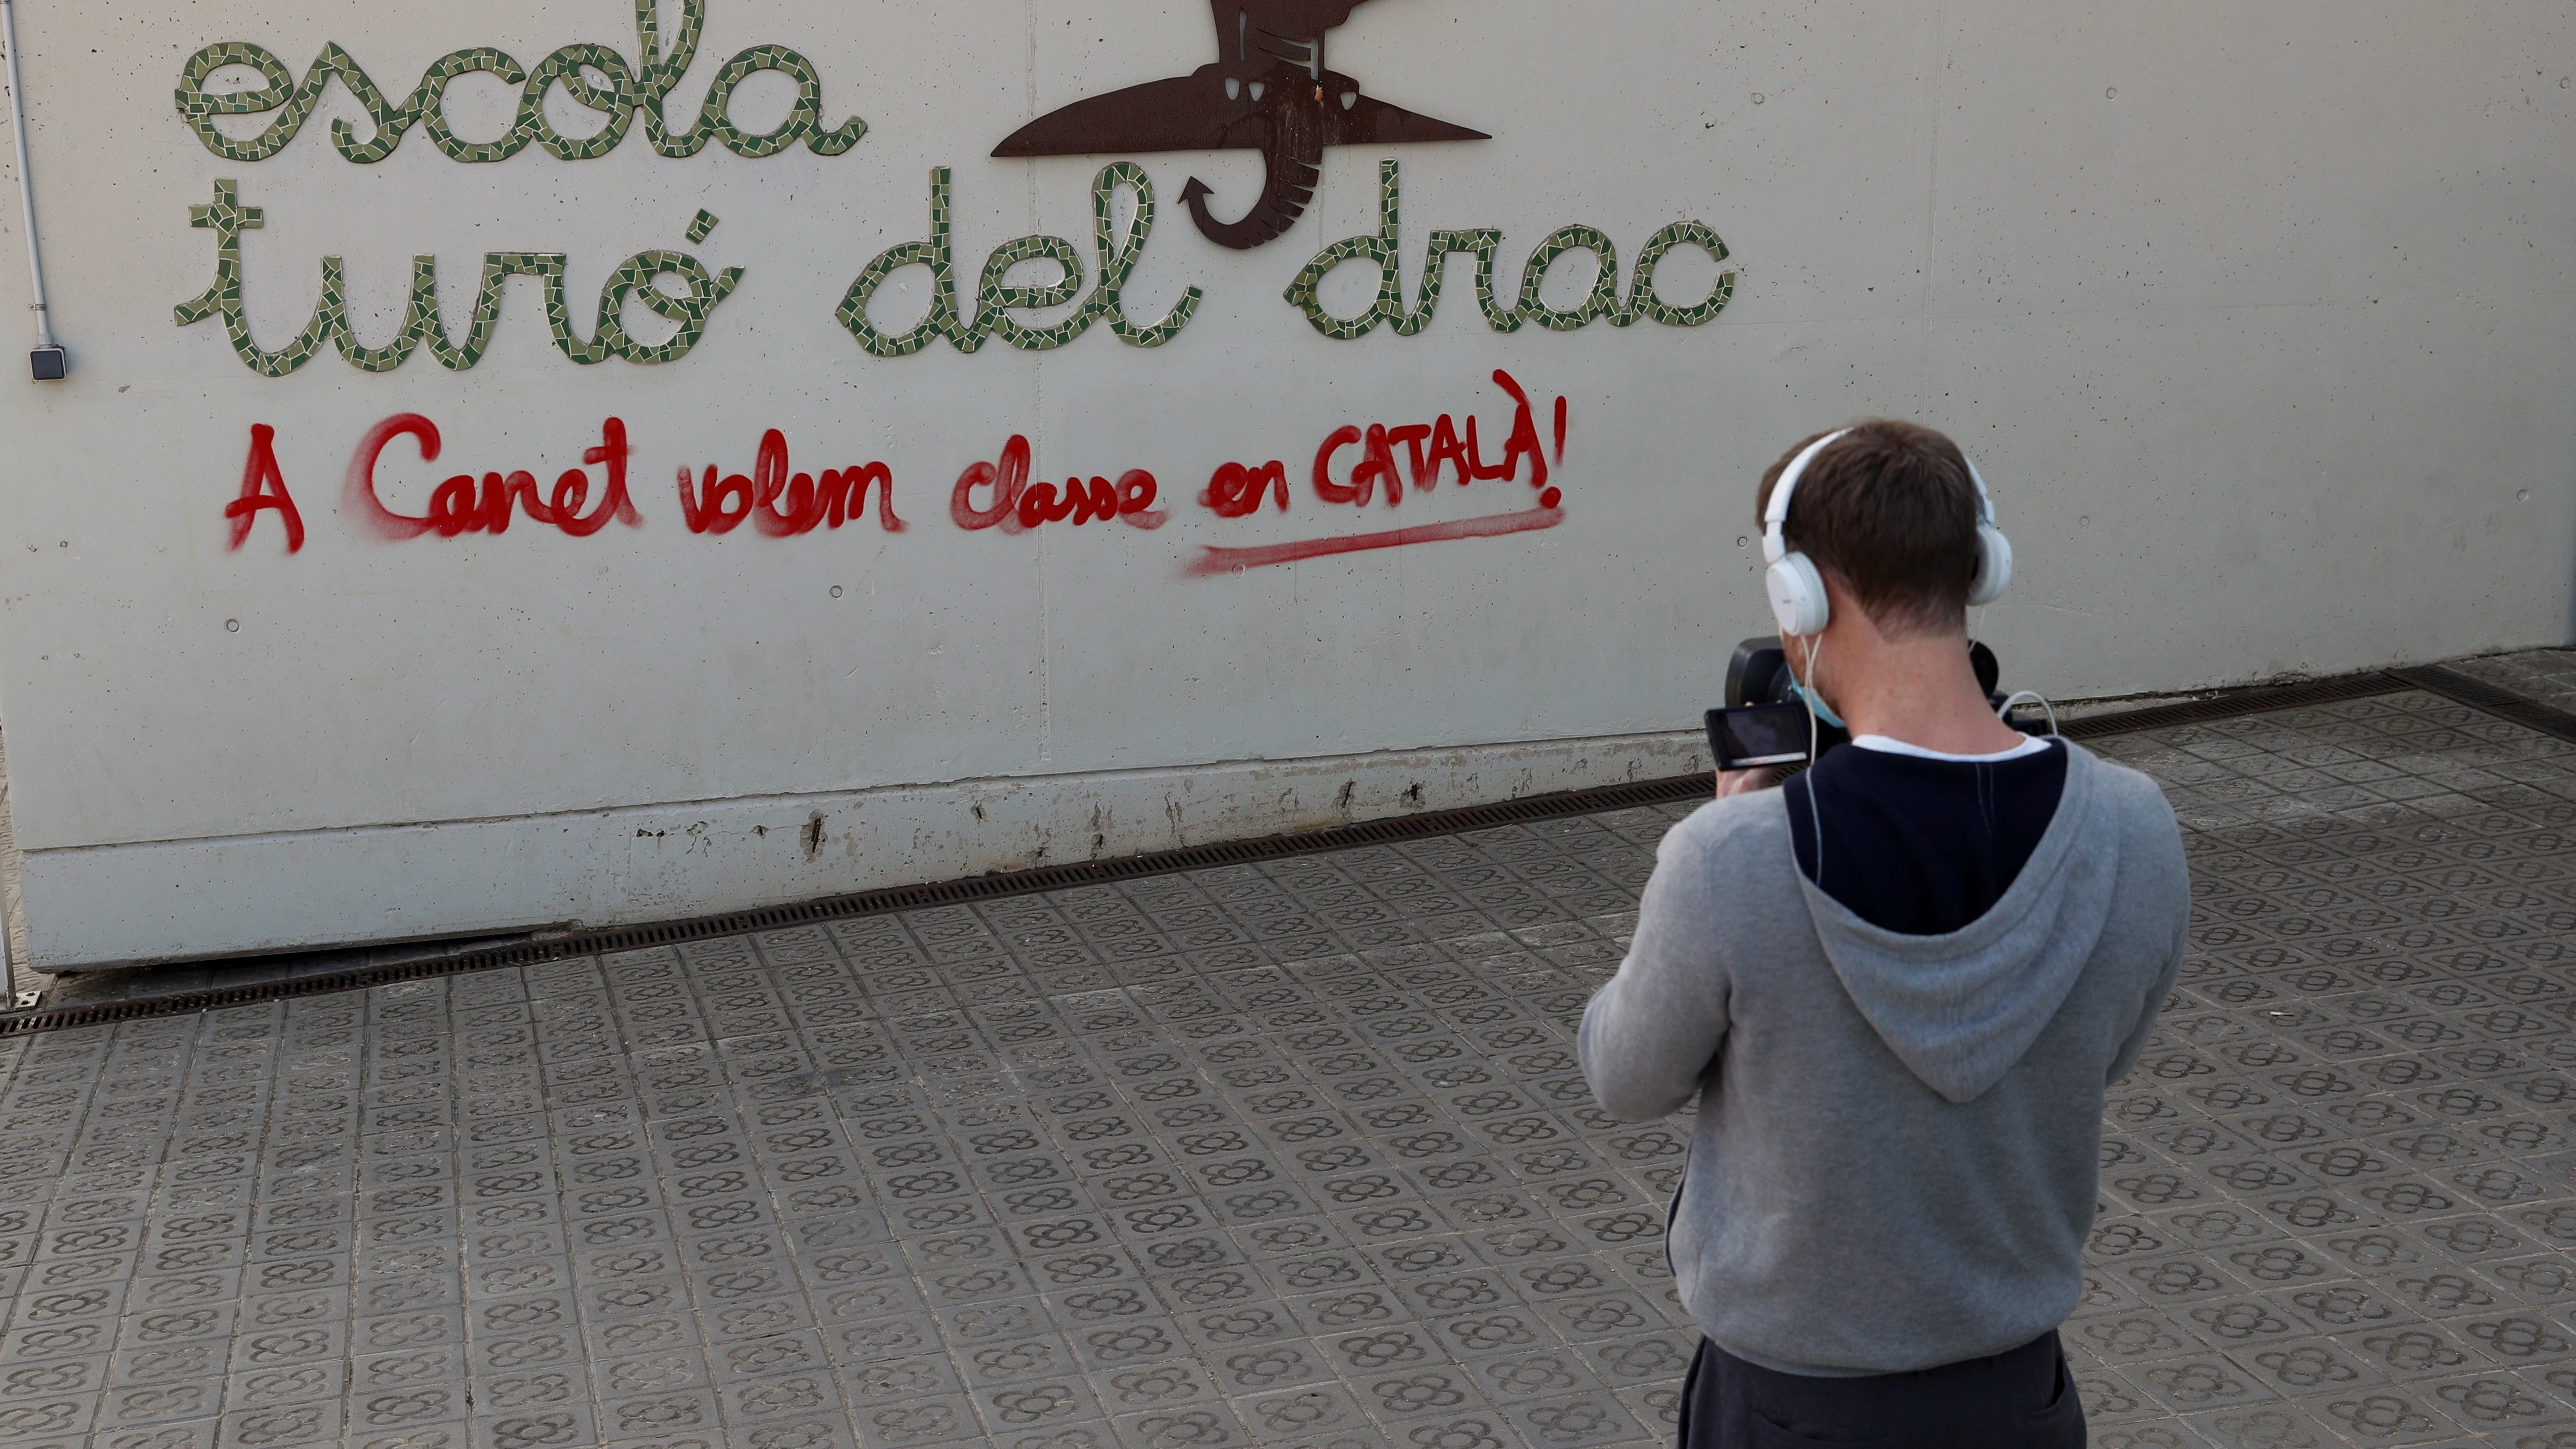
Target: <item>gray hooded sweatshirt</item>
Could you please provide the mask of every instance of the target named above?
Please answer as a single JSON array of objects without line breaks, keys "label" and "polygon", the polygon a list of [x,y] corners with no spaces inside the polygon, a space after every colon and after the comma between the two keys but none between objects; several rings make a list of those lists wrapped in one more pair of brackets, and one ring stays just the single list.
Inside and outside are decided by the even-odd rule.
[{"label": "gray hooded sweatshirt", "polygon": [[2176,822],[2153,781],[2072,746],[2058,812],[2012,886],[1985,916],[1949,936],[1906,936],[1874,927],[1813,887],[1795,865],[1782,791],[1767,790],[1706,805],[1664,836],[1627,960],[1589,1005],[1579,1034],[1582,1066],[1601,1105],[1622,1120],[1657,1119],[1698,1099],[1700,1111],[1668,1244],[1683,1301],[1710,1339],[1737,1358],[1782,1372],[1843,1377],[1913,1371],[2003,1352],[2060,1325],[2080,1295],[2080,1251],[2094,1216],[2104,1091],[2134,1065],[2179,970],[2188,922],[2189,885]]}]

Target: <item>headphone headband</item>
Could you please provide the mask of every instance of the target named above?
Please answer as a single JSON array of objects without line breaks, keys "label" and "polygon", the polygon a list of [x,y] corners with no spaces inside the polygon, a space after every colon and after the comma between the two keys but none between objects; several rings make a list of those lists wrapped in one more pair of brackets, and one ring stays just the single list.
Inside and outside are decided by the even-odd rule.
[{"label": "headphone headband", "polygon": [[1977,496],[1980,526],[1992,529],[1995,522],[1994,511],[1988,488],[1974,461],[1962,453],[1962,461],[1966,464],[1968,473]]},{"label": "headphone headband", "polygon": [[[1764,515],[1766,562],[1777,562],[1786,549],[1774,552],[1771,543],[1784,527],[1791,496],[1804,474],[1827,448],[1856,432],[1857,428],[1845,428],[1826,435],[1801,452],[1784,471],[1774,488]],[[1989,489],[1974,461],[1962,452],[1961,456],[1976,495],[1979,525],[1993,528],[1995,517]]]},{"label": "headphone headband", "polygon": [[1817,457],[1829,447],[1857,430],[1846,427],[1820,438],[1800,453],[1783,472],[1773,490],[1764,515],[1764,546],[1766,563],[1777,564],[1786,556],[1784,529],[1791,498],[1798,483]]}]

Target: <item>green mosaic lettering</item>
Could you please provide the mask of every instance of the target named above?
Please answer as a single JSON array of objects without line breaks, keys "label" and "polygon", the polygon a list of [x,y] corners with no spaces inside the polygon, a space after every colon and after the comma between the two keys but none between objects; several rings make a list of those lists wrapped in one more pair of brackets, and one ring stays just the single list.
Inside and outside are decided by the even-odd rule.
[{"label": "green mosaic lettering", "polygon": [[[561,317],[560,282],[549,282],[549,313],[558,346],[577,363],[591,364],[611,354],[641,365],[667,364],[685,356],[701,340],[716,308],[737,286],[744,272],[738,266],[713,275],[696,258],[672,251],[656,250],[636,254],[619,267],[600,296],[592,343],[576,345]],[[658,317],[681,324],[672,339],[651,347],[633,341],[623,324],[623,308],[629,299],[640,302]],[[657,277],[675,275],[685,281],[688,290],[676,296],[653,285]]]},{"label": "green mosaic lettering", "polygon": [[[1122,290],[1139,262],[1154,225],[1156,207],[1153,187],[1143,168],[1131,162],[1119,162],[1104,168],[1094,180],[1095,245],[1100,273],[1091,308],[1106,318],[1113,334],[1128,345],[1145,348],[1162,346],[1186,327],[1204,297],[1201,288],[1189,286],[1160,323],[1142,327],[1127,318]],[[1122,186],[1135,194],[1135,213],[1124,237],[1115,236],[1113,199]]]},{"label": "green mosaic lettering", "polygon": [[1658,266],[1668,252],[1685,245],[1701,247],[1721,264],[1730,258],[1729,249],[1712,229],[1697,221],[1684,221],[1665,228],[1650,239],[1639,255],[1628,304],[1629,315],[1672,326],[1697,327],[1712,321],[1730,303],[1736,276],[1731,270],[1721,273],[1709,298],[1694,307],[1676,308],[1662,301],[1654,283]]},{"label": "green mosaic lettering", "polygon": [[[601,294],[592,335],[586,342],[574,333],[566,296],[567,257],[558,253],[488,253],[466,338],[460,343],[450,336],[441,317],[435,257],[417,255],[403,323],[392,341],[374,348],[358,340],[347,312],[344,260],[330,255],[321,261],[321,293],[312,317],[299,337],[277,351],[262,350],[251,335],[241,294],[240,233],[264,227],[263,209],[240,205],[237,181],[220,180],[212,204],[191,208],[191,225],[216,231],[216,279],[205,293],[173,309],[180,327],[219,317],[234,350],[255,373],[272,378],[294,374],[329,344],[362,372],[392,372],[425,345],[441,366],[455,372],[472,368],[487,350],[498,321],[508,276],[539,277],[549,326],[558,349],[575,362],[590,366],[617,356],[643,366],[677,361],[701,341],[713,312],[744,276],[739,266],[714,274],[692,256],[661,250],[643,252],[621,264]],[[636,342],[624,327],[623,312],[630,299],[680,327],[668,341],[649,346]],[[654,284],[661,275],[678,276],[687,290],[674,294]]]},{"label": "green mosaic lettering", "polygon": [[[1680,309],[1664,303],[1653,289],[1654,272],[1666,255],[1681,245],[1701,246],[1722,263],[1729,256],[1724,244],[1706,224],[1687,220],[1658,231],[1639,255],[1635,282],[1624,307],[1620,300],[1616,245],[1598,228],[1571,225],[1550,235],[1531,257],[1516,298],[1506,306],[1497,284],[1497,257],[1503,236],[1499,229],[1443,230],[1431,233],[1416,302],[1409,310],[1404,304],[1400,270],[1400,176],[1396,160],[1381,161],[1380,226],[1376,233],[1341,239],[1314,256],[1283,294],[1323,336],[1341,341],[1363,337],[1383,323],[1399,336],[1418,336],[1434,319],[1452,255],[1474,255],[1478,304],[1490,329],[1511,334],[1530,322],[1558,331],[1573,331],[1600,319],[1622,328],[1644,318],[1675,326],[1697,327],[1713,320],[1732,298],[1733,272],[1722,274],[1711,297],[1695,306]],[[1365,261],[1380,270],[1379,290],[1369,310],[1349,318],[1333,316],[1320,302],[1322,280],[1345,262]],[[1546,307],[1539,294],[1549,268],[1567,252],[1593,251],[1600,266],[1591,292],[1579,307],[1563,310]]]},{"label": "green mosaic lettering", "polygon": [[[443,155],[472,165],[503,161],[532,145],[564,160],[598,159],[620,146],[640,110],[649,144],[659,155],[681,159],[699,153],[711,139],[747,159],[777,155],[801,141],[817,154],[836,157],[852,149],[869,129],[857,116],[826,130],[820,76],[810,61],[792,49],[768,44],[743,50],[720,69],[697,116],[686,128],[672,129],[663,104],[695,59],[704,17],[704,0],[678,0],[679,19],[665,42],[657,0],[636,0],[639,61],[632,67],[614,48],[590,43],[563,47],[530,71],[496,48],[474,47],[445,56],[428,70],[403,105],[395,107],[347,51],[328,43],[299,83],[274,53],[252,43],[225,42],[203,48],[187,60],[174,95],[175,108],[210,152],[227,160],[256,163],[279,153],[302,130],[330,81],[336,77],[369,114],[374,134],[362,142],[349,120],[333,121],[334,146],[349,160],[369,165],[391,155],[414,125],[423,128]],[[512,129],[497,140],[471,143],[455,136],[443,114],[443,90],[458,76],[485,72],[523,89]],[[796,99],[786,120],[773,131],[752,135],[738,129],[728,111],[740,83],[762,71],[778,71],[796,81]],[[568,138],[556,132],[543,114],[546,96],[559,85],[577,105],[609,118],[602,130],[588,137]],[[260,86],[236,92],[209,92],[205,84],[216,71],[239,65],[259,72]],[[216,126],[217,116],[274,115],[255,137],[234,139]]]},{"label": "green mosaic lettering", "polygon": [[[1005,315],[1010,310],[1036,310],[1068,305],[1081,296],[1084,273],[1079,255],[1072,243],[1059,237],[1041,235],[1019,238],[994,251],[986,261],[978,294],[978,318],[981,325],[1008,345],[1023,351],[1044,351],[1066,345],[1087,329],[1098,314],[1088,306],[1047,327],[1031,327]],[[1052,262],[1060,271],[1055,283],[1031,287],[1005,286],[1004,279],[1014,266],[1026,261]]]},{"label": "green mosaic lettering", "polygon": [[533,141],[533,134],[518,124],[496,141],[466,142],[454,134],[444,113],[444,93],[449,83],[462,75],[489,72],[507,84],[524,86],[528,77],[523,68],[510,56],[486,46],[455,52],[434,63],[406,109],[414,113],[434,146],[450,159],[471,164],[491,163],[508,159]]},{"label": "green mosaic lettering", "polygon": [[[930,237],[887,249],[871,261],[846,292],[836,316],[871,357],[898,358],[914,354],[943,335],[963,354],[978,351],[984,339],[981,328],[965,326],[958,313],[950,233],[950,169],[941,166],[930,173]],[[888,337],[878,330],[866,313],[869,302],[893,273],[909,266],[925,266],[932,275],[932,302],[923,322],[898,336]]]},{"label": "green mosaic lettering", "polygon": [[[1578,330],[1596,319],[1612,319],[1616,325],[1626,325],[1619,302],[1619,276],[1616,246],[1604,232],[1592,227],[1574,224],[1551,234],[1533,254],[1525,271],[1518,309],[1521,318],[1557,331]],[[1563,255],[1579,250],[1593,251],[1598,264],[1594,287],[1584,303],[1573,309],[1562,311],[1546,307],[1539,294],[1548,269]]]},{"label": "green mosaic lettering", "polygon": [[[1008,310],[1066,306],[1081,293],[1081,266],[1072,243],[1053,236],[1023,237],[994,250],[982,271],[972,320],[959,310],[952,244],[951,173],[946,167],[931,172],[929,238],[891,247],[874,258],[847,289],[836,315],[867,353],[882,358],[908,357],[943,336],[961,353],[975,353],[991,335],[1024,352],[1064,347],[1104,317],[1112,333],[1131,347],[1160,347],[1187,326],[1204,294],[1191,286],[1158,324],[1138,324],[1126,316],[1122,289],[1137,266],[1154,224],[1155,202],[1151,182],[1139,166],[1122,162],[1103,169],[1094,182],[1093,201],[1098,277],[1091,298],[1072,314],[1050,326],[1032,327],[1006,316]],[[931,273],[932,304],[922,321],[901,334],[886,336],[867,315],[870,302],[893,273],[916,265]],[[1061,270],[1057,281],[1041,287],[1010,287],[1003,282],[1012,266],[1031,260],[1052,261]],[[1136,194],[1136,213],[1123,237],[1115,226],[1115,196],[1122,186]]]},{"label": "green mosaic lettering", "polygon": [[[623,56],[607,46],[585,45],[566,46],[550,55],[527,77],[515,127],[550,154],[565,160],[588,160],[606,156],[622,143],[634,119],[639,92],[637,83]],[[545,97],[559,83],[576,106],[608,116],[607,126],[588,138],[566,138],[555,131],[543,112]],[[584,71],[596,70],[608,78],[606,87],[592,85]]]},{"label": "green mosaic lettering", "polygon": [[[1445,284],[1448,258],[1453,254],[1473,254],[1479,259],[1476,280],[1480,305],[1495,331],[1509,333],[1521,326],[1518,313],[1497,304],[1494,281],[1495,256],[1501,242],[1500,230],[1436,231],[1431,236],[1415,305],[1409,311],[1403,304],[1399,259],[1400,223],[1400,174],[1398,162],[1390,159],[1381,162],[1381,225],[1377,235],[1346,238],[1317,255],[1290,285],[1285,299],[1302,310],[1316,330],[1339,341],[1364,336],[1383,321],[1399,336],[1418,336],[1434,319]],[[1345,261],[1367,260],[1380,270],[1380,290],[1370,311],[1349,319],[1334,317],[1322,307],[1318,294],[1324,277]]]}]

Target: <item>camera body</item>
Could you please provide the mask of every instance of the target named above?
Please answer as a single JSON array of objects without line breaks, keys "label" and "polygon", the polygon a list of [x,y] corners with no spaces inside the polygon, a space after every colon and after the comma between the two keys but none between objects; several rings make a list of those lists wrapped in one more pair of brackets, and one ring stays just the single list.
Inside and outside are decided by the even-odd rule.
[{"label": "camera body", "polygon": [[[1795,679],[1778,636],[1747,639],[1736,648],[1726,671],[1724,708],[1707,712],[1712,744],[1720,769],[1781,761],[1768,753],[1734,763],[1746,740],[1774,739],[1781,734],[1784,708],[1797,710],[1795,749],[1803,756],[1807,745],[1806,732],[1814,729],[1816,755],[1850,742],[1849,732],[1828,723],[1805,720],[1806,708],[1792,688]],[[1999,710],[2005,698],[1998,692],[2000,664],[1994,652],[1982,642],[1970,641],[1970,659],[1979,687]]]}]

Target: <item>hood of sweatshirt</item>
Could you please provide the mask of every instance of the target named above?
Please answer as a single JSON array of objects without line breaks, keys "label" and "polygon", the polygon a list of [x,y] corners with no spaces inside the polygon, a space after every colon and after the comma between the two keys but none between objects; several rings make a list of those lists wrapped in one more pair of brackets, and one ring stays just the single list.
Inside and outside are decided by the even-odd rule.
[{"label": "hood of sweatshirt", "polygon": [[2056,815],[2012,886],[1985,916],[1951,935],[1915,936],[1891,932],[1866,922],[1799,875],[1826,956],[1858,1010],[1906,1069],[1950,1102],[1971,1102],[2002,1080],[2057,1014],[2091,957],[2110,913],[2118,867],[2118,830],[2088,828],[2101,799],[2100,762],[2070,744],[2067,780]]}]

